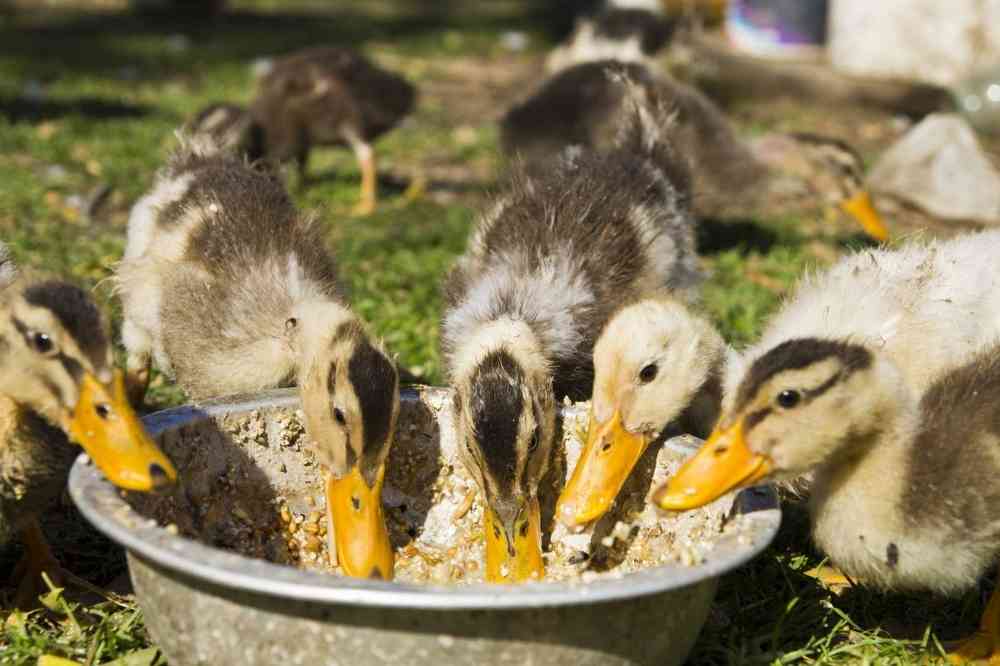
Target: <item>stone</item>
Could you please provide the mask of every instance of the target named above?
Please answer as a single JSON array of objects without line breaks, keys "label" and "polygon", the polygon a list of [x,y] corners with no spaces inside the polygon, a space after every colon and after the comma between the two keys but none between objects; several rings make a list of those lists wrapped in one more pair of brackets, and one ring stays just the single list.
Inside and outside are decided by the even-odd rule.
[{"label": "stone", "polygon": [[1000,225],[1000,175],[982,150],[974,132],[965,119],[955,114],[932,114],[916,125],[884,154],[869,174],[868,183],[873,190],[914,204],[939,218],[968,220]]}]

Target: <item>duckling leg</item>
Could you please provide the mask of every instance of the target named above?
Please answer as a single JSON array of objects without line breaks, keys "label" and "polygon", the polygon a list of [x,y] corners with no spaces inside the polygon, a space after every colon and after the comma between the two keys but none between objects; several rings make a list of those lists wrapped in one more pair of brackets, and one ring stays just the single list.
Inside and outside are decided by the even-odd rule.
[{"label": "duckling leg", "polygon": [[956,649],[948,654],[949,663],[960,664],[977,661],[994,665],[1000,665],[1000,587],[993,592],[981,617],[979,630],[970,637],[960,642]]},{"label": "duckling leg", "polygon": [[359,164],[362,175],[359,201],[352,210],[352,214],[358,216],[368,216],[374,211],[376,203],[376,192],[377,184],[374,152],[370,144],[362,139],[359,135],[350,131],[346,136],[346,141],[353,151]]},{"label": "duckling leg", "polygon": [[21,561],[16,567],[14,573],[15,579],[20,578],[15,599],[15,607],[20,608],[28,608],[37,606],[38,596],[46,591],[42,577],[42,573],[46,573],[53,582],[58,585],[62,582],[61,566],[52,553],[37,521],[33,519],[22,531],[22,538],[26,551]]},{"label": "duckling leg", "polygon": [[126,364],[126,394],[133,407],[138,408],[143,404],[144,397],[148,387],[151,363],[152,341],[150,335],[132,319],[126,318],[122,324],[122,341],[127,351]]}]

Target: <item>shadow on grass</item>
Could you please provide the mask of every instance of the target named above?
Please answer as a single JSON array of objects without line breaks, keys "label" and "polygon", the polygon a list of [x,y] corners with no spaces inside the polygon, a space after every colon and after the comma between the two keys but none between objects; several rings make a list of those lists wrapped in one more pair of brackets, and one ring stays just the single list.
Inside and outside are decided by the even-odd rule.
[{"label": "shadow on grass", "polygon": [[125,103],[97,97],[83,97],[65,100],[36,100],[19,97],[0,96],[0,115],[4,116],[11,122],[29,122],[33,123],[74,115],[81,115],[97,120],[144,117],[153,111],[147,106]]},{"label": "shadow on grass", "polygon": [[732,249],[741,249],[745,251],[756,251],[762,253],[767,253],[779,239],[779,235],[774,231],[751,220],[745,219],[724,220],[718,219],[702,219],[697,222],[696,233],[696,239],[699,254],[715,254]]},{"label": "shadow on grass", "polygon": [[960,597],[951,599],[927,593],[889,594],[858,585],[836,596],[804,572],[824,561],[809,541],[809,516],[804,502],[783,502],[782,527],[774,543],[763,555],[745,567],[722,578],[715,605],[689,663],[708,664],[789,663],[856,663],[865,654],[899,658],[898,663],[935,663],[920,659],[938,654],[934,637],[947,648],[949,642],[966,636],[974,630],[992,584],[989,580]]},{"label": "shadow on grass", "polygon": [[441,38],[447,31],[493,33],[509,30],[533,30],[557,39],[571,28],[574,14],[591,8],[595,0],[525,0],[506,10],[448,0],[429,2],[421,0],[397,0],[388,11],[371,10],[365,3],[330,3],[329,8],[317,9],[312,5],[271,12],[235,9],[210,17],[179,13],[151,16],[130,11],[110,12],[45,13],[37,11],[9,16],[0,29],[5,56],[21,75],[59,77],[78,75],[118,76],[123,68],[138,69],[145,81],[175,76],[181,70],[205,69],[225,62],[248,62],[259,57],[280,54],[312,45],[329,44],[359,47],[372,40],[418,43],[423,39],[430,39],[427,48],[442,49]]}]

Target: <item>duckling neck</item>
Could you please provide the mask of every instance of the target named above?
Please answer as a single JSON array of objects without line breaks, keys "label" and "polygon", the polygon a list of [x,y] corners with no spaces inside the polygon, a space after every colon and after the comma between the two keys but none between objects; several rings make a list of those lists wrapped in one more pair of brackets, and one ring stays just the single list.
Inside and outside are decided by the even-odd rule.
[{"label": "duckling neck", "polygon": [[901,406],[896,413],[883,420],[885,426],[860,437],[853,437],[849,450],[841,452],[816,471],[810,499],[810,510],[813,522],[813,536],[817,544],[843,572],[855,579],[883,587],[912,587],[912,581],[906,580],[908,567],[901,564],[901,553],[914,551],[900,506],[908,457],[918,422],[918,412],[915,403]]}]

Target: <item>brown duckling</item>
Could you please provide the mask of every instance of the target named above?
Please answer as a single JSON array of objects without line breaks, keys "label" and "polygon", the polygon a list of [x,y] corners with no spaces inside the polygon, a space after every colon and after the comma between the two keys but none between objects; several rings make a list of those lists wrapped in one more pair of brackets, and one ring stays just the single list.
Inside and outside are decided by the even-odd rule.
[{"label": "brown duckling", "polygon": [[454,388],[454,409],[463,461],[477,480],[486,502],[487,580],[512,583],[543,576],[538,487],[548,468],[554,439],[557,399],[584,399],[590,395],[593,373],[591,357],[596,336],[620,302],[653,289],[669,288],[680,296],[692,292],[700,277],[682,167],[671,180],[660,166],[668,160],[669,145],[649,140],[664,119],[637,104],[632,113],[634,128],[619,138],[620,144],[605,155],[583,149],[567,156],[547,172],[516,173],[481,217],[467,249],[445,282],[445,309],[442,327],[442,354],[450,383]]},{"label": "brown duckling", "polygon": [[39,581],[43,572],[58,581],[60,569],[39,528],[38,519],[64,489],[70,467],[82,446],[110,481],[125,489],[145,491],[160,489],[176,480],[176,470],[148,435],[126,399],[121,373],[113,370],[112,353],[104,322],[94,302],[83,290],[63,282],[23,276],[15,278],[5,248],[0,250],[0,365],[0,543],[6,543],[19,534],[27,550],[17,570],[21,578],[16,600],[18,606],[30,604],[43,587]]},{"label": "brown duckling", "polygon": [[647,95],[674,110],[675,117],[667,138],[688,161],[692,173],[693,209],[698,216],[712,216],[722,209],[753,210],[774,195],[789,177],[802,181],[806,187],[855,219],[874,240],[885,241],[889,235],[864,188],[863,164],[858,154],[843,142],[808,134],[768,135],[748,145],[740,139],[720,109],[696,89],[666,77],[659,76],[643,64],[612,61],[596,61],[573,66],[552,77],[528,99],[507,112],[501,121],[501,143],[505,153],[543,166],[568,146],[581,145],[602,148],[611,144],[627,117],[628,99],[620,80],[627,78],[644,89]]},{"label": "brown duckling", "polygon": [[416,89],[403,78],[376,65],[355,51],[339,47],[319,47],[299,51],[276,60],[259,82],[257,95],[249,110],[257,129],[248,149],[250,159],[265,157],[276,162],[296,161],[301,183],[305,181],[309,151],[315,145],[343,145],[352,149],[358,161],[362,174],[360,200],[354,212],[368,215],[376,205],[376,169],[372,142],[399,123],[414,108]]},{"label": "brown duckling", "polygon": [[152,359],[194,399],[298,384],[308,433],[315,442],[318,459],[328,472],[327,505],[332,522],[331,549],[348,575],[392,578],[393,556],[382,511],[381,488],[399,406],[398,377],[395,364],[352,311],[337,278],[337,266],[326,248],[321,227],[296,211],[281,183],[270,174],[252,168],[241,158],[204,145],[205,138],[186,143],[158,174],[153,189],[134,206],[129,222],[128,243],[116,277],[124,314],[122,332],[132,384],[142,389]]}]

